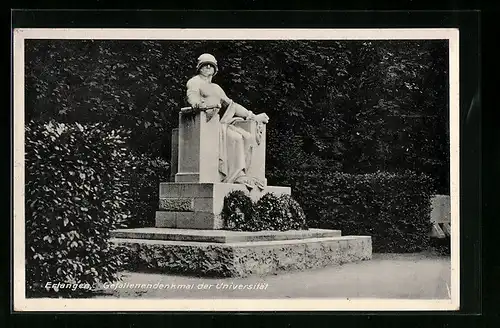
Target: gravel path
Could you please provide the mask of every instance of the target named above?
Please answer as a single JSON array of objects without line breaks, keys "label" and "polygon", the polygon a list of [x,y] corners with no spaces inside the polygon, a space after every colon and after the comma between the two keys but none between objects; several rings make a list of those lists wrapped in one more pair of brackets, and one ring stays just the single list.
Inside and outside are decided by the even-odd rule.
[{"label": "gravel path", "polygon": [[[123,272],[122,288],[106,289],[97,298],[208,298],[305,298],[310,297],[347,298],[390,298],[413,299],[449,299],[448,289],[450,285],[451,266],[449,257],[424,254],[373,254],[373,260],[307,271],[282,273],[278,275],[262,277],[236,278],[202,278],[151,273]],[[125,284],[157,284],[155,289],[147,286],[126,287]]]}]

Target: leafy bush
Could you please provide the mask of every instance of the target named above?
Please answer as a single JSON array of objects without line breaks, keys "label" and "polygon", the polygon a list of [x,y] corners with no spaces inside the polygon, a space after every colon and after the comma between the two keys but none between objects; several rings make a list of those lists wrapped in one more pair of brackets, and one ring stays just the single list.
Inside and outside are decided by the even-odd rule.
[{"label": "leafy bush", "polygon": [[254,217],[254,208],[252,200],[243,191],[237,190],[229,193],[224,199],[223,208],[221,212],[221,217],[223,218],[224,228],[228,230],[245,231],[257,231],[257,226],[253,219]]},{"label": "leafy bush", "polygon": [[223,208],[221,215],[224,221],[224,229],[230,230],[243,231],[278,230],[284,231],[287,230],[307,230],[307,225],[305,219],[305,215],[299,204],[289,195],[285,195],[277,196],[271,193],[266,193],[254,204],[251,199],[241,191],[234,191],[225,196]]},{"label": "leafy bush", "polygon": [[431,198],[434,193],[432,186],[432,181],[428,176],[408,171],[400,174],[379,172],[371,174],[357,175],[341,173],[305,174],[296,176],[291,180],[296,199],[302,204],[310,227],[342,230],[342,235],[372,235],[373,252],[417,252],[427,249],[430,244],[429,232],[431,227],[430,219],[431,203]]},{"label": "leafy bush", "polygon": [[256,202],[255,206],[255,210],[256,214],[254,220],[258,222],[261,230],[288,230],[285,228],[289,225],[285,223],[286,217],[286,210],[283,206],[284,204],[280,201],[279,197],[271,193],[266,193]]},{"label": "leafy bush", "polygon": [[287,230],[304,230],[308,228],[304,211],[298,202],[289,195],[284,194],[279,197],[279,201],[283,204],[283,208],[286,210],[285,215],[285,219],[283,223],[284,225],[289,224]]},{"label": "leafy bush", "polygon": [[[110,130],[105,124],[96,124],[85,127],[79,124],[62,124],[50,122],[42,125],[30,122],[26,129],[26,183],[25,187],[26,207],[26,275],[27,291],[29,296],[45,293],[61,295],[66,291],[45,290],[45,283],[86,283],[92,286],[96,283],[113,281],[117,279],[117,273],[123,263],[121,253],[109,242],[110,230],[122,227],[131,214],[127,206],[130,201],[128,178],[132,169],[131,157],[124,145],[128,133],[117,130]],[[75,290],[71,296],[84,290]]]}]

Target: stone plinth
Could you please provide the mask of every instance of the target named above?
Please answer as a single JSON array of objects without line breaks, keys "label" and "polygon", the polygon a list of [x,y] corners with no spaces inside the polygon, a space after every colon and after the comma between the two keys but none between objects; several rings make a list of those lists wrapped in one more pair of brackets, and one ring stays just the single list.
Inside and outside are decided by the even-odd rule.
[{"label": "stone plinth", "polygon": [[236,190],[240,190],[249,195],[252,200],[256,201],[266,193],[270,192],[279,195],[291,193],[291,189],[287,187],[268,186],[262,190],[256,188],[250,191],[243,185],[239,184],[215,183],[161,183],[159,193],[159,209],[156,213],[156,222],[155,226],[159,228],[203,229],[223,229],[223,224],[220,214],[222,209],[225,196],[232,191]]},{"label": "stone plinth", "polygon": [[[186,273],[201,276],[244,277],[254,275],[267,275],[290,271],[311,269],[351,262],[372,259],[372,247],[371,236],[328,236],[329,232],[324,230],[319,231],[269,232],[255,232],[238,234],[234,232],[228,232],[216,234],[212,233],[211,237],[187,231],[181,231],[175,228],[163,233],[169,240],[155,239],[150,238],[155,235],[152,231],[127,235],[119,232],[113,232],[112,242],[128,249],[129,254],[135,261],[131,270],[146,269],[151,269],[173,273]],[[263,235],[268,240],[256,241],[251,238],[262,238]],[[333,230],[329,234],[338,235],[339,231]],[[284,236],[291,237],[292,239],[279,240]],[[162,233],[156,232],[156,237]],[[200,241],[190,241],[196,238]],[[177,234],[176,238],[171,236]]]},{"label": "stone plinth", "polygon": [[[219,160],[218,158],[220,118],[218,114],[214,115],[208,122],[206,112],[201,112],[195,115],[179,114],[179,129],[175,129],[172,133],[172,161],[177,163],[171,167],[172,175],[175,175],[174,182],[183,182],[216,183],[221,181],[218,169]],[[250,167],[248,168],[247,175],[258,178],[262,181],[266,183],[265,172],[266,132],[266,125],[262,124],[258,125],[255,121],[244,121],[235,123],[236,126],[240,127],[254,135],[260,136],[254,147]]]}]

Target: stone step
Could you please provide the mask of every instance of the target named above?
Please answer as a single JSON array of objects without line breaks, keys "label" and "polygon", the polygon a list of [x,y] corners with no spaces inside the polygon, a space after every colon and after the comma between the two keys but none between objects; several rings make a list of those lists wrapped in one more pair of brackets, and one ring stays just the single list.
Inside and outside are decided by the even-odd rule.
[{"label": "stone step", "polygon": [[298,240],[280,240],[225,243],[139,239],[115,238],[110,239],[113,243],[128,248],[131,257],[134,261],[129,270],[157,270],[161,272],[192,274],[199,276],[224,277],[244,277],[256,275],[261,276],[283,272],[299,270],[304,270],[364,260],[370,260],[372,256],[372,241],[370,236],[344,236],[342,237],[310,238]]},{"label": "stone step", "polygon": [[219,230],[178,229],[162,228],[152,228],[120,229],[111,231],[111,237],[118,238],[157,240],[184,241],[218,243],[230,243],[241,242],[264,241],[295,240],[313,238],[341,237],[341,230],[316,229],[302,230],[276,231],[266,231],[250,232]]}]

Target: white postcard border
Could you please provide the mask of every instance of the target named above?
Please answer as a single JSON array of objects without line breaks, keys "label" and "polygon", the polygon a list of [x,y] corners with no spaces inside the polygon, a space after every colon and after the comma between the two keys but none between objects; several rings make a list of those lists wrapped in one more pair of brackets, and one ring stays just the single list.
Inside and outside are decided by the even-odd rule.
[{"label": "white postcard border", "polygon": [[[13,103],[14,135],[13,226],[13,291],[14,311],[293,311],[297,310],[318,311],[407,311],[459,310],[460,294],[460,267],[459,168],[459,33],[458,29],[441,28],[431,29],[58,29],[32,28],[34,29],[14,29],[13,34],[13,64],[14,96]],[[432,39],[447,39],[449,43],[450,156],[451,236],[451,300],[361,299],[241,299],[108,299],[26,299],[25,294],[25,249],[24,202],[24,46],[25,39],[100,39],[145,40],[234,40],[238,39],[253,40],[405,40]]]}]

